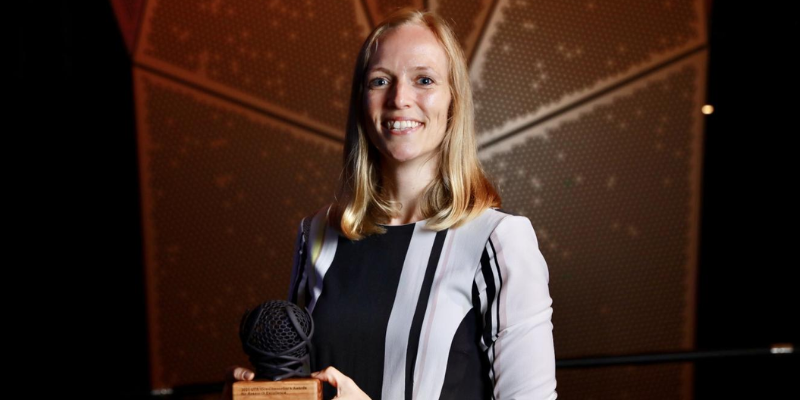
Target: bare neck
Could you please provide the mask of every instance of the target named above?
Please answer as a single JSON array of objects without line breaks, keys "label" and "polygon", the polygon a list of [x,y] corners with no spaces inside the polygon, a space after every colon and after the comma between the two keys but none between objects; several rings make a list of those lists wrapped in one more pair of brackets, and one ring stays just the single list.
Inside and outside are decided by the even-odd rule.
[{"label": "bare neck", "polygon": [[390,219],[389,225],[398,225],[411,223],[424,219],[420,209],[420,201],[426,187],[436,176],[438,160],[434,159],[429,160],[411,161],[402,163],[382,162],[381,168],[384,185],[384,191],[389,199],[399,202],[402,206],[400,214]]}]

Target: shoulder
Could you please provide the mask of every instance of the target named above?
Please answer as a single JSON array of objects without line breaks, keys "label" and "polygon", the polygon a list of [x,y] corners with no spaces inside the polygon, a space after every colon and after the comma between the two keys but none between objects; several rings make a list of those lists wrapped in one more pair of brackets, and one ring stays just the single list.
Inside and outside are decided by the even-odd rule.
[{"label": "shoulder", "polygon": [[493,211],[506,215],[517,216],[521,216],[521,215],[509,210],[500,208],[490,208],[489,210]]},{"label": "shoulder", "polygon": [[[455,243],[465,249],[478,249],[487,248],[492,253],[490,246],[512,248],[529,245],[535,242],[532,225],[528,218],[499,208],[487,208],[476,217],[464,224],[456,228],[452,228],[456,238]],[[476,253],[475,257],[481,257],[480,253]]]},{"label": "shoulder", "polygon": [[550,278],[546,262],[539,248],[539,242],[531,221],[528,217],[498,210],[494,210],[505,215],[496,226],[490,235],[487,244],[487,248],[491,248],[495,255],[506,268],[523,271],[527,274],[534,274],[542,277],[546,281]]},{"label": "shoulder", "polygon": [[317,209],[310,213],[305,216],[302,221],[304,222],[313,220],[320,219],[327,216],[329,212],[333,205],[333,203],[329,203],[331,204],[326,204]]},{"label": "shoulder", "polygon": [[298,246],[304,247],[307,242],[311,241],[316,237],[314,236],[324,232],[327,218],[327,214],[332,204],[327,204],[312,212],[302,218],[297,226],[297,240]]},{"label": "shoulder", "polygon": [[525,216],[512,211],[499,208],[489,208],[484,213],[485,217],[494,221],[492,232],[492,236],[503,236],[503,238],[519,234],[527,233],[535,235],[533,232],[533,227],[529,218]]},{"label": "shoulder", "polygon": [[500,220],[493,232],[504,235],[525,233],[529,233],[533,234],[533,227],[531,221],[528,217],[505,210],[501,209],[491,209],[493,211],[501,216]]},{"label": "shoulder", "polygon": [[313,223],[318,223],[326,219],[327,215],[333,204],[326,204],[317,209],[303,217],[300,222],[300,226],[304,231],[308,231],[308,227]]},{"label": "shoulder", "polygon": [[527,217],[499,208],[487,208],[477,216],[457,227],[450,228],[455,231],[458,231],[460,235],[474,236],[478,238],[483,237],[482,242],[485,242],[495,231],[512,229],[513,230],[524,229],[526,224],[530,227],[530,221]]}]

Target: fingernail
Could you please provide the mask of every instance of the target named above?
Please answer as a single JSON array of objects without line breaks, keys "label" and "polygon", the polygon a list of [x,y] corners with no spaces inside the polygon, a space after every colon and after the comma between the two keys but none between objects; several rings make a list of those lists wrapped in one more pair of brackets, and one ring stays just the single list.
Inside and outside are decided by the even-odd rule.
[{"label": "fingernail", "polygon": [[254,373],[252,372],[247,372],[245,375],[246,379],[248,380],[252,380],[254,377]]}]

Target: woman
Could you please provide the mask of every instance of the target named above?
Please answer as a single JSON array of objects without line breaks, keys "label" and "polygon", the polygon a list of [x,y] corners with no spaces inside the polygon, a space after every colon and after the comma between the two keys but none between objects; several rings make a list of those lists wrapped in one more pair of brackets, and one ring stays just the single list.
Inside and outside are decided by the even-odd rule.
[{"label": "woman", "polygon": [[[547,267],[529,219],[499,210],[500,198],[484,174],[477,157],[471,90],[465,58],[451,30],[433,13],[402,9],[390,16],[373,31],[362,47],[355,70],[344,153],[344,170],[335,203],[304,219],[299,230],[289,299],[309,309],[315,321],[316,377],[332,385],[325,398],[352,399],[517,398],[554,399],[556,381]],[[230,368],[227,380],[252,379],[252,372],[243,368]]]}]

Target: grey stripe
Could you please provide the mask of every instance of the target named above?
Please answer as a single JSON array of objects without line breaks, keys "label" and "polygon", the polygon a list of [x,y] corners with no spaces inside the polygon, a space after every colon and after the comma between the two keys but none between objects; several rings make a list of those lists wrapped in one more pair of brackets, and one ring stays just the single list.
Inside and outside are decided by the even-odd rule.
[{"label": "grey stripe", "polygon": [[437,232],[424,229],[425,221],[419,221],[415,226],[413,235],[406,256],[400,278],[394,304],[392,310],[387,327],[384,363],[384,377],[392,377],[383,379],[382,385],[382,398],[389,400],[403,400],[405,395],[405,366],[406,362],[409,328],[411,326],[429,258]]},{"label": "grey stripe", "polygon": [[423,326],[415,369],[414,399],[434,399],[439,398],[446,373],[448,356],[453,337],[463,318],[472,307],[472,285],[475,279],[476,269],[480,269],[480,259],[490,234],[506,215],[493,210],[488,211],[469,223],[451,231],[448,235],[437,270],[432,291]]}]

